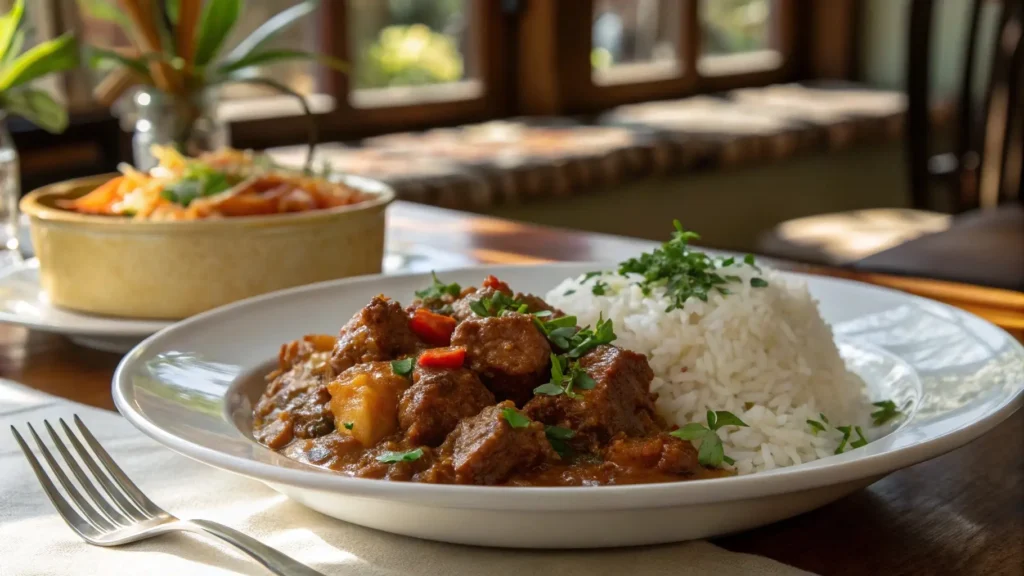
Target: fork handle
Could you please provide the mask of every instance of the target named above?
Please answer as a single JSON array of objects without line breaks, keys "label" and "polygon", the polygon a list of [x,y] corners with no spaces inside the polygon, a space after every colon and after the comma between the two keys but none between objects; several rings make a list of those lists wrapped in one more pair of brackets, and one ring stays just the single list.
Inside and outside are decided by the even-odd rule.
[{"label": "fork handle", "polygon": [[180,528],[193,532],[212,535],[234,546],[279,576],[326,576],[321,573],[272,548],[245,534],[229,527],[214,522],[196,519],[192,520],[180,521]]}]

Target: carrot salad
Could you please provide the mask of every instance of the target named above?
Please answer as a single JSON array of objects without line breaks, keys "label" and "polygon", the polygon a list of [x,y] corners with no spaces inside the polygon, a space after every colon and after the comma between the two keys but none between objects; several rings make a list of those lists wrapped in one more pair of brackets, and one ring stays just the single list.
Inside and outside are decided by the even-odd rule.
[{"label": "carrot salad", "polygon": [[121,174],[81,197],[60,202],[60,207],[81,213],[130,217],[139,220],[189,220],[299,212],[343,206],[363,201],[368,197],[359,191],[344,185],[275,166],[265,155],[232,149],[224,149],[194,158],[186,158],[172,148],[153,147],[160,164],[148,172],[141,172],[127,165],[119,166]]}]

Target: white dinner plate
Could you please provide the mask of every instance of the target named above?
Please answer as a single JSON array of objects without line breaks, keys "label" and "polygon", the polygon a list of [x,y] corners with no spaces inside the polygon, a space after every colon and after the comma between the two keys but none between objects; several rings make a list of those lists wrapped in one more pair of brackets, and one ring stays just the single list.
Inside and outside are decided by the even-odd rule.
[{"label": "white dinner plate", "polygon": [[[659,484],[592,487],[522,488],[436,485],[351,478],[303,465],[269,450],[251,439],[252,407],[264,386],[263,375],[274,364],[280,344],[309,333],[333,333],[375,294],[384,293],[407,303],[414,291],[429,283],[429,275],[363,277],[293,289],[236,303],[186,320],[144,341],[122,361],[114,376],[113,395],[118,409],[139,429],[172,449],[210,465],[254,478],[322,513],[358,524],[396,533],[449,542],[506,547],[600,547],[647,544],[710,537],[760,526],[814,509],[868,485],[894,471],[948,452],[982,435],[1020,407],[1024,385],[1024,348],[1004,331],[966,312],[904,293],[840,279],[805,277],[825,319],[834,327],[844,358],[878,396],[914,399],[914,409],[893,432],[863,447],[805,464],[745,476]],[[474,268],[445,272],[444,281],[474,284],[493,273],[520,291],[543,294],[561,280],[595,268],[595,264],[556,264],[543,266]]]}]

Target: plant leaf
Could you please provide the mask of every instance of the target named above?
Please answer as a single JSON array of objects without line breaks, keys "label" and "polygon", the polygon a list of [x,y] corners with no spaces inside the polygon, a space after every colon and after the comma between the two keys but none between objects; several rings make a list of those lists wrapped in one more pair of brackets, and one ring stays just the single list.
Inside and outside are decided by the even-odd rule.
[{"label": "plant leaf", "polygon": [[349,67],[343,62],[335,58],[305,51],[281,49],[282,50],[269,50],[258,52],[253,52],[236,61],[226,61],[217,67],[219,73],[228,74],[252,67],[288,60],[307,60],[317,62],[342,72],[347,72]]},{"label": "plant leaf", "polygon": [[72,35],[68,33],[57,38],[37,45],[14,60],[0,75],[0,93],[14,87],[29,82],[47,74],[74,68],[78,63],[78,51]]},{"label": "plant leaf", "polygon": [[109,62],[129,69],[141,75],[145,78],[150,79],[149,69],[147,63],[147,58],[143,57],[135,58],[124,55],[113,50],[109,50],[93,46],[88,46],[85,50],[88,65],[92,68],[97,69],[101,69],[104,62]]},{"label": "plant leaf", "polygon": [[194,62],[198,66],[206,66],[214,59],[240,15],[242,4],[241,0],[208,0],[202,14],[196,41],[196,46]]},{"label": "plant leaf", "polygon": [[0,17],[0,59],[6,60],[11,57],[17,55],[17,53],[11,54],[10,50],[19,31],[24,11],[24,0],[16,0],[10,11],[4,15]]},{"label": "plant leaf", "polygon": [[289,27],[302,18],[310,14],[318,8],[319,0],[308,0],[283,11],[273,16],[244,39],[229,53],[225,60],[231,62],[237,62],[256,52],[263,47],[282,31]]},{"label": "plant leaf", "polygon": [[179,21],[180,9],[180,0],[165,0],[164,4],[167,15],[172,25],[177,26]]},{"label": "plant leaf", "polygon": [[54,99],[45,91],[29,87],[21,87],[4,93],[2,97],[2,108],[8,113],[20,116],[51,133],[60,133],[66,128],[68,121],[68,116],[64,107]]},{"label": "plant leaf", "polygon": [[18,29],[7,50],[0,61],[0,69],[4,68],[20,54],[25,40],[25,31],[22,29]]},{"label": "plant leaf", "polygon": [[116,23],[128,34],[132,28],[131,21],[127,14],[105,0],[76,0],[80,8],[88,17],[96,19]]}]

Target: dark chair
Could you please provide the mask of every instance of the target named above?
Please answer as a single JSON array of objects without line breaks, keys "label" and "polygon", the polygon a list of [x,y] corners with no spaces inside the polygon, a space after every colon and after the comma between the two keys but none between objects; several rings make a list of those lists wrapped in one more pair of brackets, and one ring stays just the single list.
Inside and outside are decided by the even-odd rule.
[{"label": "dark chair", "polygon": [[[905,138],[912,210],[875,210],[815,216],[784,223],[763,237],[760,250],[775,256],[828,264],[846,264],[861,270],[901,274],[1024,290],[1024,226],[1020,222],[1024,157],[1024,44],[1021,39],[1024,22],[1024,0],[973,0],[968,26],[966,50],[951,151],[937,154],[932,147],[945,136],[930,120],[929,68],[935,0],[912,0],[910,5]],[[977,104],[970,89],[979,69],[978,44],[982,4],[997,4],[1001,12],[985,100]],[[932,210],[938,205],[955,216]],[[858,255],[856,243],[864,248]]]}]

